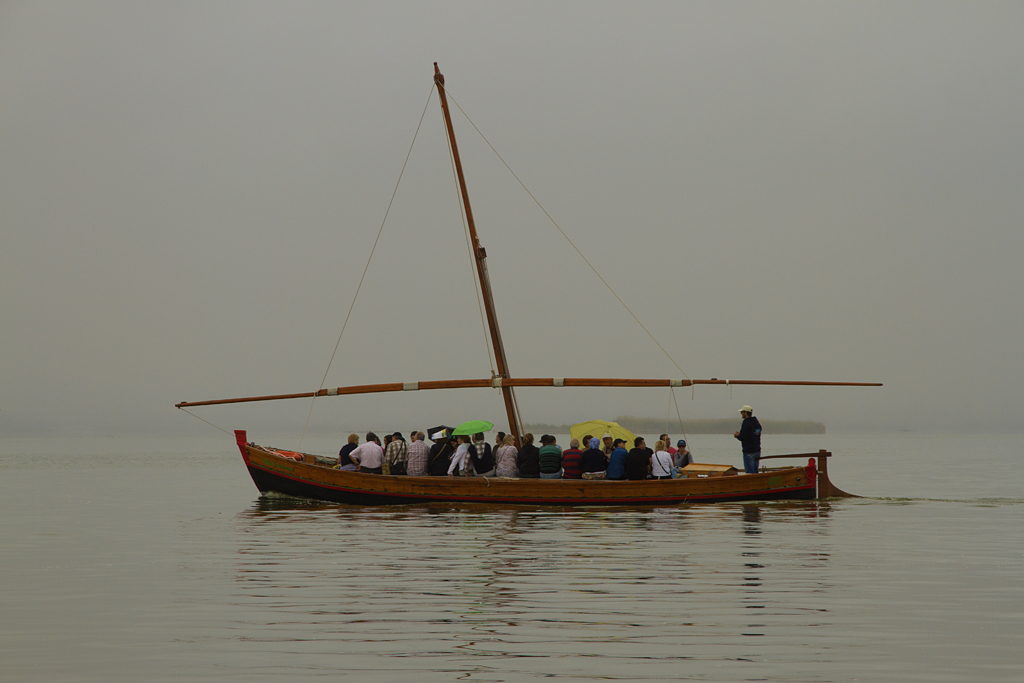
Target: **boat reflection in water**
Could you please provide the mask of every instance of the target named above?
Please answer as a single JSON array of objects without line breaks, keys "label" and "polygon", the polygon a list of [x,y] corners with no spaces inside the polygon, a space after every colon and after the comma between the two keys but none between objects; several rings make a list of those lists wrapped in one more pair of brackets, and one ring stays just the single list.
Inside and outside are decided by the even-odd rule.
[{"label": "boat reflection in water", "polygon": [[739,657],[764,658],[758,639],[776,633],[783,623],[789,634],[813,637],[815,627],[830,620],[830,593],[820,548],[829,542],[831,521],[816,511],[826,505],[816,501],[653,507],[566,508],[436,503],[396,507],[328,505],[265,496],[239,517],[235,581],[242,598],[239,620],[266,620],[259,634],[286,667],[315,661],[321,671],[330,671],[335,656],[339,667],[370,672],[380,681],[411,667],[425,677],[433,670],[492,680],[498,675],[558,674],[591,679],[597,671],[635,680],[677,678],[724,666],[735,674]]}]

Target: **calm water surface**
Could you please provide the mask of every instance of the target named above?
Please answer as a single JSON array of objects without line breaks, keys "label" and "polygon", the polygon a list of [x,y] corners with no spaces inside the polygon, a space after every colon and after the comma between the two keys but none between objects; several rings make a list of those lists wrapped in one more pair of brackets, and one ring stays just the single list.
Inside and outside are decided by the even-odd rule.
[{"label": "calm water surface", "polygon": [[[13,681],[257,680],[339,679],[374,681],[514,681],[550,677],[571,680],[827,681],[1024,681],[1024,502],[1018,437],[897,435],[773,436],[766,454],[830,449],[837,454],[829,468],[838,486],[868,498],[821,503],[726,504],[649,509],[542,509],[515,507],[423,505],[394,508],[356,508],[259,497],[229,437],[213,439],[0,439],[0,492],[3,576],[0,593],[0,680]],[[690,441],[700,462],[740,463],[732,437],[694,436]],[[313,441],[304,450],[333,453],[336,444]],[[290,440],[250,437],[285,446]]]}]

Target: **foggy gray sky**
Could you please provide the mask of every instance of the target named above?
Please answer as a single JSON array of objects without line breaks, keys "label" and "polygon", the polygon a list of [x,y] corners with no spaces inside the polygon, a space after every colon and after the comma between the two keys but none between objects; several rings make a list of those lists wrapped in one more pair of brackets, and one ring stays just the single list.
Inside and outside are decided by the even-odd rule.
[{"label": "foggy gray sky", "polygon": [[[832,429],[1020,430],[1024,185],[1024,5],[1017,3],[252,3],[24,3],[0,4],[0,431],[9,434],[211,429],[172,407],[177,401],[314,390],[319,385],[432,84],[432,61],[439,62],[450,92],[533,192],[690,377],[880,381],[882,389],[715,388],[676,391],[684,418],[731,417],[748,402],[762,419],[821,419]],[[325,385],[479,377],[490,373],[437,100],[434,95],[370,270]],[[513,375],[675,377],[677,372],[547,221],[461,115],[456,128]],[[319,399],[311,423],[401,429],[479,418],[506,423],[496,390]],[[668,413],[667,390],[519,390],[524,420],[557,422]],[[297,401],[194,410],[224,428],[301,430],[310,404]]]}]

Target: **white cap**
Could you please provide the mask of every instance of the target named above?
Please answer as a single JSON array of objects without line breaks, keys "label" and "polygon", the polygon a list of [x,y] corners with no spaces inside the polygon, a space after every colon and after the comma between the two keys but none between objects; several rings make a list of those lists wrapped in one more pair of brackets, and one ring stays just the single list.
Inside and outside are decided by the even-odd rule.
[{"label": "white cap", "polygon": [[753,411],[752,407],[748,405],[744,405],[738,412],[748,412],[752,414],[754,412]]}]

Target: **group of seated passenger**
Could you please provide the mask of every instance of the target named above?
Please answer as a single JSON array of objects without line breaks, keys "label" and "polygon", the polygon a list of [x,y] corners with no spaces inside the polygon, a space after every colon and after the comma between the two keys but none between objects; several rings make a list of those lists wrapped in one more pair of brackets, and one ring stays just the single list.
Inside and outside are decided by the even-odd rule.
[{"label": "group of seated passenger", "polygon": [[667,434],[662,434],[660,439],[656,441],[654,450],[647,446],[644,437],[635,437],[631,449],[627,450],[627,441],[620,438],[613,441],[612,450],[608,457],[608,464],[604,472],[598,472],[592,475],[584,474],[583,478],[601,478],[616,480],[672,479],[680,468],[694,462],[693,457],[687,447],[684,439],[678,440],[676,449],[672,447]]},{"label": "group of seated passenger", "polygon": [[386,435],[382,444],[380,438],[373,432],[367,433],[364,442],[360,444],[358,435],[353,433],[348,436],[347,442],[339,452],[337,469],[377,474],[420,476],[458,476],[468,471],[479,476],[495,476],[495,469],[491,446],[485,442],[483,433],[472,436],[452,436],[450,430],[444,429],[432,435],[433,446],[425,444],[426,434],[421,431],[410,431],[408,443],[400,432]]},{"label": "group of seated passenger", "polygon": [[648,448],[643,437],[636,437],[629,451],[625,439],[613,439],[609,433],[600,438],[587,434],[582,440],[572,437],[568,449],[563,451],[552,434],[541,435],[539,448],[534,444],[535,436],[529,432],[522,437],[522,447],[517,448],[513,436],[498,432],[494,447],[486,441],[483,433],[453,436],[446,428],[431,434],[432,447],[425,444],[426,434],[421,431],[410,432],[408,444],[400,432],[384,436],[384,444],[375,433],[369,431],[361,445],[357,434],[349,434],[347,444],[340,449],[337,467],[342,470],[378,474],[421,476],[475,476],[511,478],[640,480],[645,479],[671,479],[677,469],[694,462],[684,439],[678,439],[677,448],[671,447],[668,434],[662,434],[654,449]]}]

